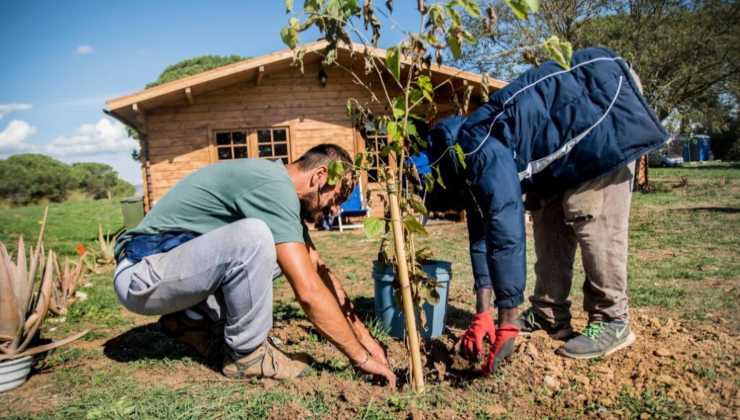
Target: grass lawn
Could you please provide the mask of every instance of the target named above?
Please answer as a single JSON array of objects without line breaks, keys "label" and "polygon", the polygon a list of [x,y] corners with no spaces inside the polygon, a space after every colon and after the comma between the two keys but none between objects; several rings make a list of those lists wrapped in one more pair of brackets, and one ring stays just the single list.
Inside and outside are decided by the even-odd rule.
[{"label": "grass lawn", "polygon": [[[38,361],[31,379],[19,389],[0,395],[0,418],[344,418],[372,419],[405,418],[416,413],[428,418],[582,418],[586,417],[651,418],[737,417],[740,399],[740,318],[737,313],[740,280],[740,165],[708,165],[691,167],[650,170],[655,193],[633,195],[629,269],[632,326],[639,338],[633,347],[602,360],[577,361],[561,359],[552,352],[561,344],[539,334],[519,339],[513,361],[491,377],[475,378],[461,361],[446,354],[466,325],[473,310],[472,275],[468,260],[465,224],[431,225],[429,237],[420,239],[441,259],[452,261],[454,273],[449,295],[448,332],[427,345],[427,392],[419,397],[411,396],[406,387],[396,392],[372,385],[349,367],[345,358],[316,333],[292,299],[292,292],[284,278],[275,282],[275,324],[273,332],[289,351],[309,352],[317,361],[310,376],[287,384],[273,381],[232,382],[217,374],[217,362],[200,360],[194,353],[163,335],[155,323],[157,318],[130,314],[120,307],[112,290],[110,270],[90,276],[87,301],[75,303],[64,321],[50,319],[42,335],[55,338],[85,328],[95,328],[87,337]],[[339,275],[364,316],[371,317],[373,293],[371,263],[378,244],[356,231],[313,234],[322,255]],[[107,200],[53,205],[49,209],[48,247],[72,256],[77,243],[93,246],[99,222],[105,230],[115,230],[122,224],[119,204]],[[34,241],[43,207],[0,209],[0,240],[13,248],[18,233]],[[402,343],[388,337],[376,323],[373,328],[388,347],[392,365],[403,378],[407,363]],[[577,263],[572,296],[575,326],[583,327],[587,318],[581,310],[583,271]],[[534,288],[532,243],[528,243],[528,294]]]}]

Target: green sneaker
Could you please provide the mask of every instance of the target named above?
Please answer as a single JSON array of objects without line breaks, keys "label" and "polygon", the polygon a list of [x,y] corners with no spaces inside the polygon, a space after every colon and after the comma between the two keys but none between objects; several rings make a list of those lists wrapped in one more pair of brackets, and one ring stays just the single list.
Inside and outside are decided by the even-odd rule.
[{"label": "green sneaker", "polygon": [[575,337],[565,343],[557,352],[564,356],[577,359],[588,359],[607,356],[617,351],[632,345],[636,339],[635,335],[631,331],[627,321],[618,320],[608,322],[600,321],[594,321],[588,324],[581,335]]},{"label": "green sneaker", "polygon": [[521,313],[519,317],[513,323],[519,330],[521,335],[528,335],[536,331],[543,330],[553,339],[561,340],[565,340],[573,335],[573,331],[569,323],[556,324],[552,324],[536,313],[535,309],[531,307],[530,308]]}]

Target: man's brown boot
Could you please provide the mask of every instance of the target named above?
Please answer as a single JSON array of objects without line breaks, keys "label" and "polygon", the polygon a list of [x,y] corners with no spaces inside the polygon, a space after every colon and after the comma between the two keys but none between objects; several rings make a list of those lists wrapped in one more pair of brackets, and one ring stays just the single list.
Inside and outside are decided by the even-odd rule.
[{"label": "man's brown boot", "polygon": [[268,337],[266,341],[252,352],[237,359],[233,356],[231,351],[226,351],[222,372],[226,377],[234,379],[258,378],[293,379],[303,376],[308,370],[310,366],[302,361],[291,358],[276,347],[271,338]]}]

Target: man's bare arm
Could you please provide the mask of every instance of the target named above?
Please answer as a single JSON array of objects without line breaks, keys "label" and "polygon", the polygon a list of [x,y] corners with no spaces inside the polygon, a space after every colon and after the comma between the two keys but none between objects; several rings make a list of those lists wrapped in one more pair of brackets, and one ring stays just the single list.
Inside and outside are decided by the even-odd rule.
[{"label": "man's bare arm", "polygon": [[373,354],[368,361],[368,351],[358,339],[343,312],[335,295],[320,278],[309,256],[306,245],[298,243],[283,243],[276,246],[278,263],[293,289],[297,299],[311,321],[319,331],[354,363],[364,371],[374,374],[384,376],[390,383],[395,384],[395,376],[388,368],[384,360],[378,360]]},{"label": "man's bare arm", "polygon": [[355,334],[364,347],[374,356],[387,363],[384,350],[376,340],[371,335],[362,321],[357,315],[350,299],[339,280],[328,267],[320,256],[318,252],[312,244],[307,244],[308,251],[311,259],[319,275],[326,286],[334,295],[347,320],[350,324]]}]

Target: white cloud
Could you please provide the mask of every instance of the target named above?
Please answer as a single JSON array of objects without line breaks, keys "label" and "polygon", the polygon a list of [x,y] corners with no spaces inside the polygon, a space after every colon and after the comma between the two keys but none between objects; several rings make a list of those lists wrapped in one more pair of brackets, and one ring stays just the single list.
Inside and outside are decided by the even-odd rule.
[{"label": "white cloud", "polygon": [[51,155],[60,157],[67,156],[91,156],[105,154],[112,154],[124,152],[128,153],[132,150],[138,148],[137,142],[129,137],[124,125],[114,120],[104,117],[94,124],[84,124],[77,128],[76,132],[70,136],[60,136],[44,147],[45,152]]},{"label": "white cloud", "polygon": [[77,55],[86,55],[91,54],[95,51],[93,47],[89,45],[81,45],[77,47],[76,52]]},{"label": "white cloud", "polygon": [[6,155],[19,152],[30,151],[36,147],[25,142],[26,140],[37,132],[37,129],[26,122],[21,120],[12,120],[3,131],[0,132],[0,155]]},{"label": "white cloud", "polygon": [[0,104],[0,120],[6,115],[18,111],[30,110],[33,106],[31,104],[19,103],[10,103],[6,104]]}]

